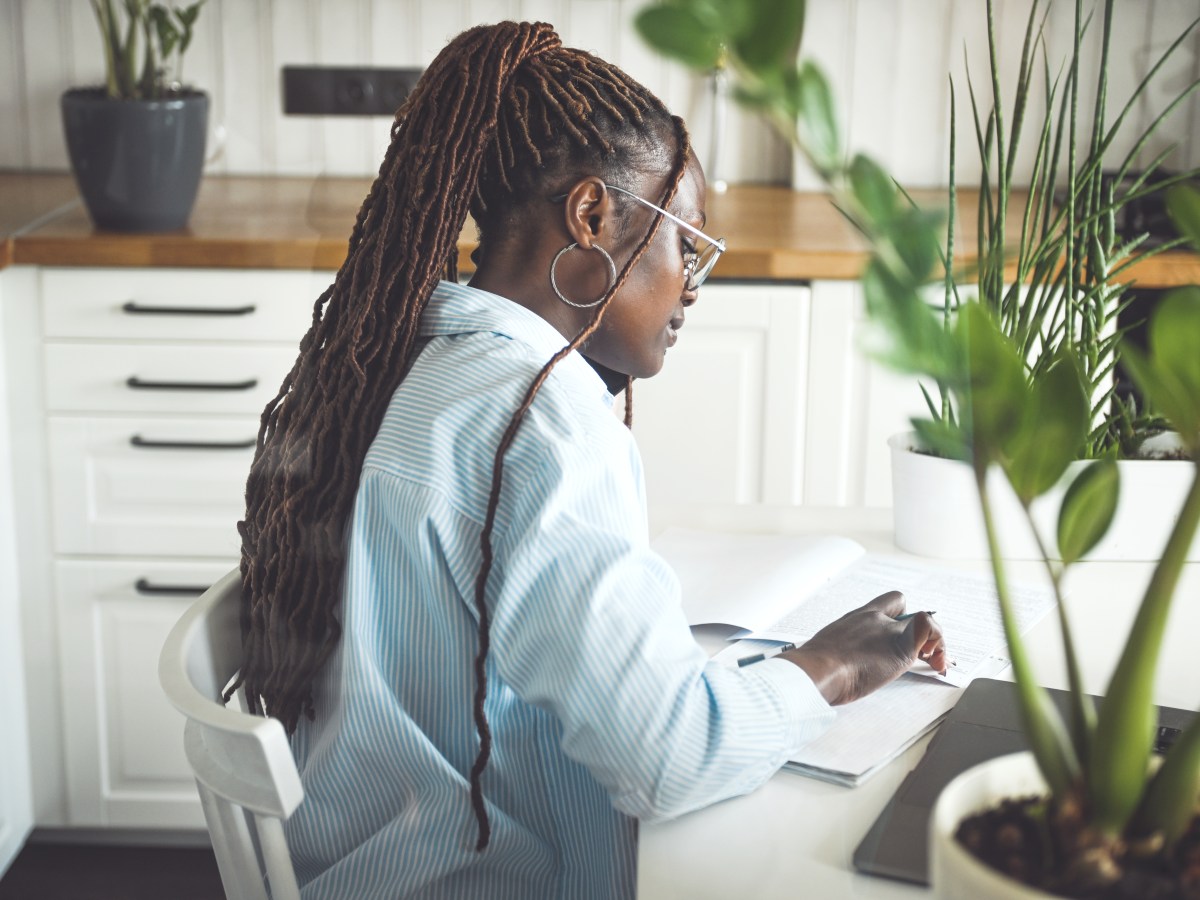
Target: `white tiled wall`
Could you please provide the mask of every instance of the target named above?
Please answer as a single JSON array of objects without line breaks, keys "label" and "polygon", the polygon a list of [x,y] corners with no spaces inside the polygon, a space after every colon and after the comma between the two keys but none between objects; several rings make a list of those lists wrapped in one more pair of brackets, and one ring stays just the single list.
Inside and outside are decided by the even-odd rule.
[{"label": "white tiled wall", "polygon": [[[511,17],[554,22],[566,44],[596,51],[645,83],[687,120],[702,159],[707,155],[711,111],[707,83],[652,55],[634,33],[630,21],[647,0],[207,0],[185,68],[184,79],[211,91],[217,135],[210,142],[212,172],[298,174],[372,174],[387,142],[388,119],[284,117],[281,111],[279,67],[288,64],[426,65],[451,35],[473,24]],[[954,73],[960,124],[960,183],[977,175],[963,52],[968,47],[975,92],[988,97],[984,0],[809,0],[804,52],[822,64],[834,84],[848,146],[876,155],[904,183],[915,186],[945,183],[947,170],[948,74]],[[88,0],[0,0],[0,169],[66,169],[67,163],[58,111],[58,97],[67,86],[100,82],[102,73],[98,36]],[[1200,12],[1200,0],[1117,0],[1110,89],[1110,119],[1161,52]],[[788,147],[753,117],[731,108],[724,136],[721,176],[731,181],[760,181],[816,186],[813,174],[793,164]],[[1129,126],[1149,122],[1169,96],[1200,76],[1200,32],[1197,28],[1149,95],[1131,109]],[[1200,90],[1176,111],[1141,156],[1146,162],[1169,144],[1176,144],[1175,165],[1200,165]],[[995,0],[1002,59],[1017,57],[1029,0]],[[1074,3],[1058,0],[1050,6],[1046,32],[1053,69],[1066,54]],[[1089,120],[1094,92],[1089,88],[1081,99],[1082,120]],[[1018,160],[1027,167],[1033,149],[1030,135]]]}]

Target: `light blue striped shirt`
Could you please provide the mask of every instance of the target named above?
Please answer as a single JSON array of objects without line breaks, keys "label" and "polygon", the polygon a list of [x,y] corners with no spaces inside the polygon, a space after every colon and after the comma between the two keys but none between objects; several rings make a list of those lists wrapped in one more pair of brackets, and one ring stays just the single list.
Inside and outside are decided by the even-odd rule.
[{"label": "light blue striped shirt", "polygon": [[678,580],[663,560],[649,550],[641,464],[633,437],[616,418],[601,380],[578,353],[561,361],[538,394],[505,461],[487,598],[492,617],[486,710],[494,743],[482,786],[493,830],[489,848],[478,854],[468,775],[479,745],[473,721],[473,661],[478,644],[473,588],[480,564],[479,539],[499,437],[539,369],[565,340],[536,314],[495,295],[444,281],[430,300],[420,327],[426,345],[395,395],[365,461],[350,525],[342,610],[344,636],[316,688],[316,721],[302,721],[292,743],[307,796],[286,827],[304,898],[621,898],[635,894],[637,820],[667,819],[760,786],[804,743],[823,731],[833,715],[803,671],[780,659],[733,671],[711,663],[692,638],[680,608]]}]

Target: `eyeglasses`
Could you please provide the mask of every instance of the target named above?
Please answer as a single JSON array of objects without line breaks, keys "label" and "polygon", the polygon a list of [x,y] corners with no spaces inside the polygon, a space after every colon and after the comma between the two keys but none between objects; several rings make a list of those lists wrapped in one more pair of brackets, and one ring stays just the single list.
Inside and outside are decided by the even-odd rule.
[{"label": "eyeglasses", "polygon": [[[685,291],[694,292],[704,283],[721,255],[726,249],[725,239],[715,239],[669,212],[630,191],[605,183],[606,188],[626,196],[655,211],[693,235],[705,241],[708,245],[698,252],[693,250],[684,254]],[[550,198],[554,202],[560,202],[566,198],[566,193]]]}]

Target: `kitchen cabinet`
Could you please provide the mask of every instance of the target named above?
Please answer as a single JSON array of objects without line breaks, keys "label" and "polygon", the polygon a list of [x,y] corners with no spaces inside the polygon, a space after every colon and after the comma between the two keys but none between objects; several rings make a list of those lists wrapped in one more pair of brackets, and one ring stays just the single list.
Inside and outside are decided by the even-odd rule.
[{"label": "kitchen cabinet", "polygon": [[4,312],[10,281],[7,270],[0,270],[0,724],[0,872],[4,871],[21,848],[32,826],[32,812],[22,637],[17,574],[17,535],[19,527],[15,512],[12,457],[12,439],[8,397],[14,386],[6,376],[7,346]]},{"label": "kitchen cabinet", "polygon": [[[48,825],[166,829],[202,827],[201,813],[182,751],[181,721],[161,696],[156,679],[157,654],[167,630],[197,592],[236,564],[244,485],[262,410],[292,363],[315,299],[331,278],[328,272],[50,267],[29,272],[36,345],[27,356],[42,404],[26,409],[42,442],[48,539],[46,583],[54,596],[53,644],[60,731],[35,735],[35,746],[54,747],[61,756],[59,819],[51,806]],[[635,385],[635,433],[644,457],[651,503],[699,501],[786,504],[803,502],[805,429],[811,309],[809,288],[801,283],[715,283],[707,285],[661,375]]]},{"label": "kitchen cabinet", "polygon": [[[169,627],[199,590],[236,565],[244,483],[262,410],[289,368],[329,271],[19,267],[26,295],[7,301],[24,319],[23,376],[34,390],[23,402],[29,459],[38,459],[45,486],[25,494],[24,503],[44,507],[44,576],[33,575],[27,595],[43,586],[53,596],[52,617],[39,608],[40,661],[54,670],[35,701],[60,711],[57,728],[33,721],[39,824],[164,829],[203,827],[202,818],[182,749],[181,721],[160,694],[156,677],[157,652]],[[850,282],[712,282],[706,285],[660,375],[635,383],[633,432],[644,458],[649,503],[696,502],[782,505],[887,503],[884,440],[891,420],[904,423],[898,398],[919,403],[919,392],[893,381],[854,352],[861,321],[861,299]]]},{"label": "kitchen cabinet", "polygon": [[[702,288],[698,302],[689,309],[676,346],[668,351],[663,371],[651,379],[635,382],[633,432],[644,462],[648,502],[653,505],[694,502],[792,504],[803,502],[803,435],[806,415],[804,397],[808,374],[804,349],[809,336],[810,292],[806,285],[793,283],[745,283],[709,282]],[[623,414],[624,405],[618,397],[617,412]]]},{"label": "kitchen cabinet", "polygon": [[157,654],[170,627],[197,594],[238,563],[236,523],[244,511],[244,489],[261,413],[294,361],[297,345],[328,275],[294,271],[45,269],[39,271],[36,300],[40,329],[38,362],[42,386],[50,536],[65,779],[64,825],[89,827],[204,828],[203,817],[183,751],[181,719],[163,697],[157,681]]},{"label": "kitchen cabinet", "polygon": [[235,559],[211,561],[183,558],[161,559],[113,558],[104,559],[58,559],[54,567],[62,665],[64,740],[69,825],[164,829],[206,827],[184,751],[182,717],[166,702],[157,680],[158,654],[170,628],[202,589],[219,579],[235,565]]}]

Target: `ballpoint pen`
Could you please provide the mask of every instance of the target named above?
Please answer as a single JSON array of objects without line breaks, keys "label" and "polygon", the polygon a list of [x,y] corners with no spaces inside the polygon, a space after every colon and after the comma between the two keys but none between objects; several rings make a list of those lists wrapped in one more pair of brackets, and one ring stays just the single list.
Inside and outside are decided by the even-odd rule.
[{"label": "ballpoint pen", "polygon": [[791,650],[796,649],[795,644],[788,642],[775,649],[775,652],[768,656],[765,652],[746,656],[738,659],[737,664],[740,668],[755,663],[756,663]]}]

